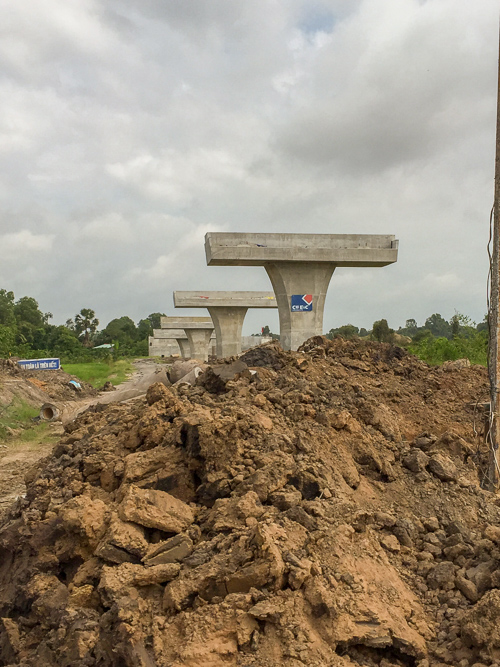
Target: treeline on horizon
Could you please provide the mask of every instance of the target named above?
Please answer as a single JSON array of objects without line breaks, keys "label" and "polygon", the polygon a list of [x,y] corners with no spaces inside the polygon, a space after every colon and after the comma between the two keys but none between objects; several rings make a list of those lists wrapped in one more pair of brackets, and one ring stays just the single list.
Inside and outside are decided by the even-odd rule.
[{"label": "treeline on horizon", "polygon": [[[40,310],[38,302],[32,297],[25,296],[16,300],[13,292],[0,289],[0,358],[8,358],[14,356],[24,358],[58,357],[67,363],[93,361],[122,356],[148,356],[148,336],[152,335],[154,328],[160,328],[160,318],[164,313],[153,313],[142,319],[137,324],[128,316],[112,319],[104,329],[99,330],[99,320],[91,308],[83,308],[63,325],[53,325],[49,323],[53,313],[44,313]],[[114,348],[102,349],[94,349],[103,344],[112,344]]]},{"label": "treeline on horizon", "polygon": [[[152,313],[136,324],[128,315],[113,319],[103,329],[99,329],[99,321],[93,309],[83,308],[63,325],[49,324],[52,314],[42,312],[37,301],[32,297],[25,296],[16,300],[13,292],[0,289],[0,358],[8,358],[14,356],[23,358],[58,357],[67,362],[83,362],[109,358],[148,356],[148,338],[155,328],[160,328],[160,319],[165,313]],[[414,318],[406,320],[405,326],[395,330],[391,329],[386,319],[377,320],[369,330],[349,324],[330,330],[326,335],[330,339],[339,336],[348,339],[356,337],[404,346],[411,352],[430,364],[440,364],[449,360],[468,358],[471,363],[487,365],[488,329],[486,318],[478,325],[465,315],[458,312],[448,321],[436,313],[427,318],[420,327]],[[270,333],[269,327],[265,326],[260,332],[279,340],[279,335]],[[100,345],[112,344],[114,348],[96,349]]]}]

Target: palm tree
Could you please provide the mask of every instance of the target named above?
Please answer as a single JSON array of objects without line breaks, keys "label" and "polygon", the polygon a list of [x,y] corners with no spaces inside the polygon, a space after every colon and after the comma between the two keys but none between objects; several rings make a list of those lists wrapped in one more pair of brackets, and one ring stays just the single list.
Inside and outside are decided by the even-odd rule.
[{"label": "palm tree", "polygon": [[92,309],[84,308],[79,312],[81,313],[75,315],[74,321],[75,331],[80,338],[83,333],[83,345],[89,348],[90,342],[90,335],[95,333],[99,324],[99,320],[95,317],[95,313]]}]

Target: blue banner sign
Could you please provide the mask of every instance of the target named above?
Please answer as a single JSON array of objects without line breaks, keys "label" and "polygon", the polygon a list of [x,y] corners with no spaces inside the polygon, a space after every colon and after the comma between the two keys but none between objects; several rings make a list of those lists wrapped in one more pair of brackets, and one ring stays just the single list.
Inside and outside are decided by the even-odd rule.
[{"label": "blue banner sign", "polygon": [[45,359],[22,360],[18,361],[18,365],[27,370],[58,370],[60,367],[60,358],[47,358]]},{"label": "blue banner sign", "polygon": [[307,312],[313,310],[313,296],[309,294],[304,295],[291,295],[291,312]]}]

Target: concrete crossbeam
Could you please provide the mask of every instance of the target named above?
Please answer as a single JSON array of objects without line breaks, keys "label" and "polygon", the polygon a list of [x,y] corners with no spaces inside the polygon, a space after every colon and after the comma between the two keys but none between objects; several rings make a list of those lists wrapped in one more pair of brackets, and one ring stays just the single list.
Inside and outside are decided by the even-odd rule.
[{"label": "concrete crossbeam", "polygon": [[207,264],[213,266],[234,265],[261,266],[269,262],[299,262],[332,263],[336,266],[384,266],[397,261],[398,242],[393,235],[347,234],[266,234],[210,232],[205,235],[205,247]]},{"label": "concrete crossbeam", "polygon": [[271,308],[277,308],[274,292],[250,291],[174,291],[173,295],[174,301],[174,306],[179,308],[218,307]]},{"label": "concrete crossbeam", "polygon": [[161,329],[185,329],[187,324],[192,328],[203,328],[207,326],[214,325],[209,317],[191,317],[169,316],[162,316],[160,319],[160,323]]},{"label": "concrete crossbeam", "polygon": [[214,266],[264,266],[273,286],[279,311],[281,345],[286,350],[295,350],[309,337],[323,333],[323,312],[327,290],[334,271],[338,266],[365,267],[382,267],[397,261],[398,242],[393,235],[280,234],[206,233],[205,244],[207,264]]},{"label": "concrete crossbeam", "polygon": [[171,339],[186,338],[186,335],[184,329],[170,329],[153,329],[153,337],[157,339],[159,338],[166,339]]},{"label": "concrete crossbeam", "polygon": [[[156,339],[160,338],[161,339],[178,339],[187,338],[186,334],[184,329],[170,329],[153,329],[153,337]],[[213,333],[211,339],[215,340],[215,333]]]},{"label": "concrete crossbeam", "polygon": [[240,355],[241,351],[242,327],[248,308],[277,308],[276,296],[271,292],[232,291],[182,292],[176,291],[174,295],[174,307],[185,308],[202,307],[208,309],[214,325],[216,334],[216,355],[221,358]]}]

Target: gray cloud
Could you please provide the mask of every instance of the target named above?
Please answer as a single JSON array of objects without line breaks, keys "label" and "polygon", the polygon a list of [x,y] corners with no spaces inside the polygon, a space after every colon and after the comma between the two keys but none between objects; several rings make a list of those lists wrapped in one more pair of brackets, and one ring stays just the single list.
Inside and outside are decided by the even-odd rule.
[{"label": "gray cloud", "polygon": [[[364,326],[385,315],[395,327],[411,316],[420,320],[437,311],[450,318],[455,308],[481,320],[485,310],[486,246],[493,185],[497,44],[497,8],[494,0],[483,0],[480,13],[466,0],[358,0],[286,0],[227,0],[180,2],[153,0],[47,2],[6,0],[1,11],[0,68],[0,286],[34,296],[62,322],[82,307],[93,307],[103,323],[126,313],[136,320],[156,310],[173,312],[171,293],[173,289],[222,288],[269,289],[264,270],[205,267],[203,236],[206,230],[395,233],[401,239],[399,264],[382,270],[337,270],[332,280],[325,315],[325,328],[351,322]],[[248,332],[268,323],[277,328],[277,316],[254,312],[247,317]]]}]

